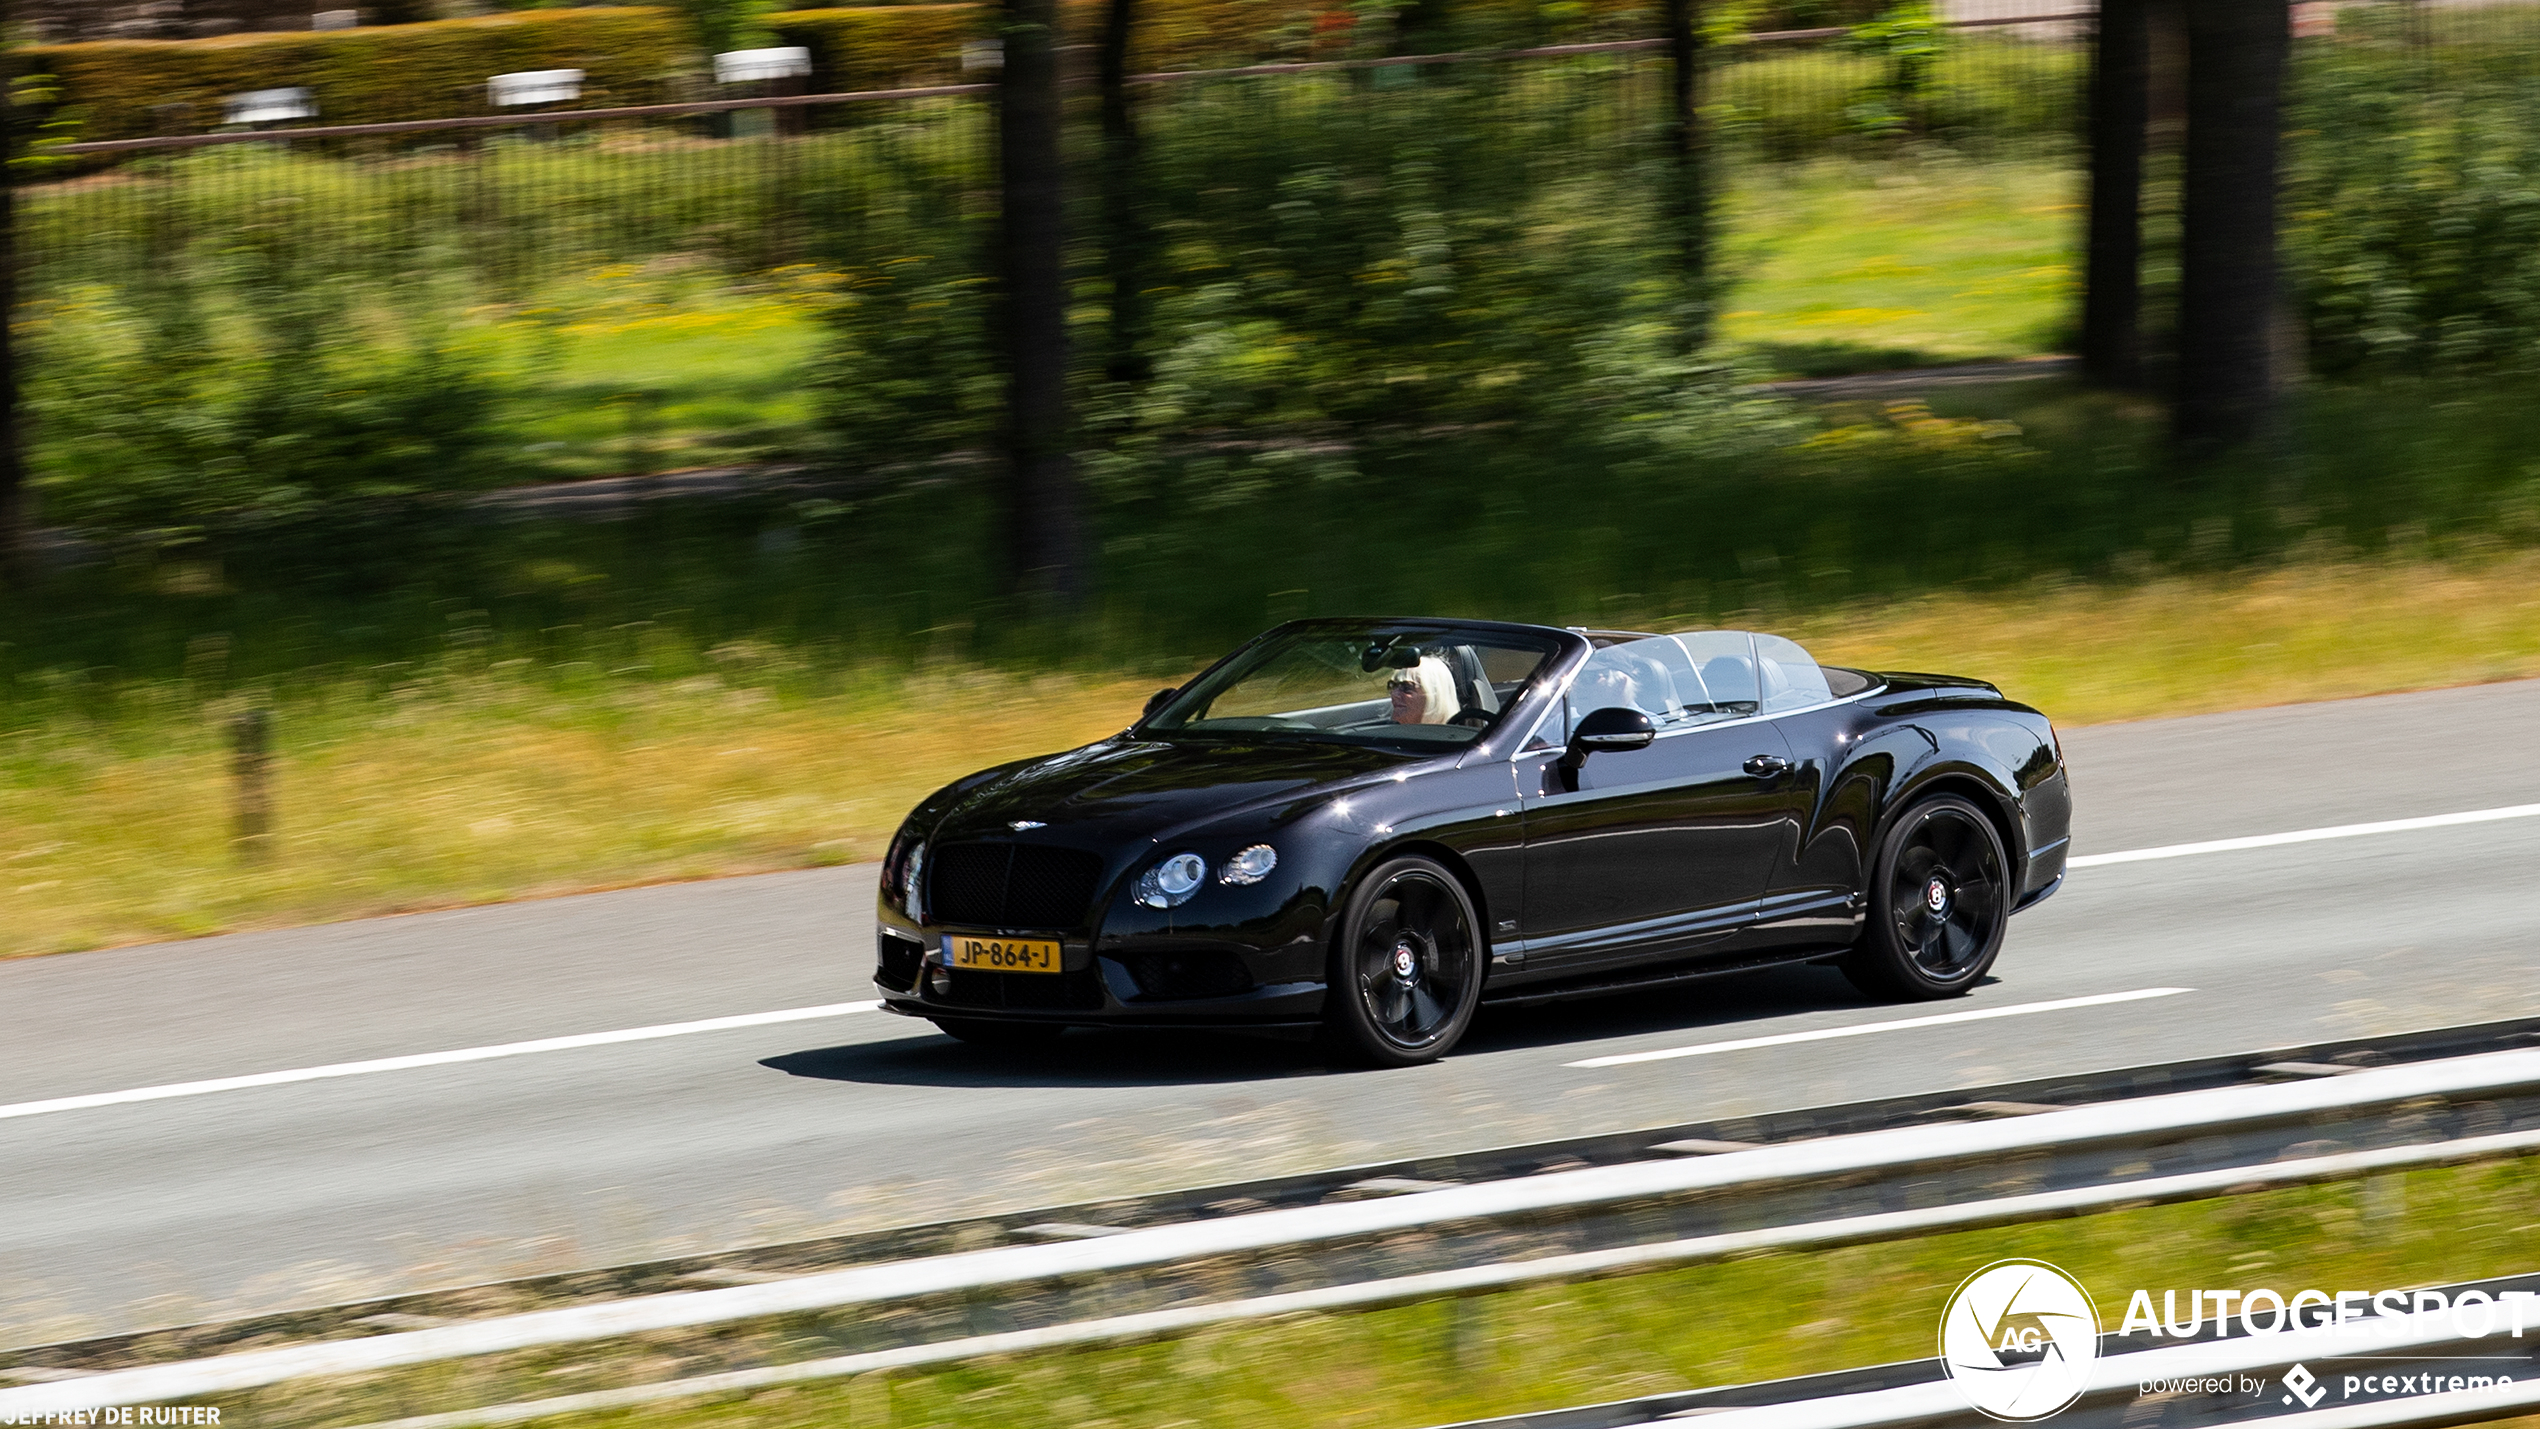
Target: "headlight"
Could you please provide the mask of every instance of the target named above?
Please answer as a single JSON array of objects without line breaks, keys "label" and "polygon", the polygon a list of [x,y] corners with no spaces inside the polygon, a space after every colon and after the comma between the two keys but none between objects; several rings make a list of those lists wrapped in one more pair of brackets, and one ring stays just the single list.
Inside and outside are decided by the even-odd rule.
[{"label": "headlight", "polygon": [[1220,877],[1223,882],[1232,885],[1248,885],[1258,883],[1276,867],[1277,855],[1273,848],[1265,844],[1251,846],[1238,852],[1228,859],[1222,867]]},{"label": "headlight", "polygon": [[907,858],[902,878],[903,906],[912,919],[922,923],[925,915],[921,899],[923,865],[926,849],[922,841],[914,846]]},{"label": "headlight", "polygon": [[1198,855],[1186,852],[1172,856],[1149,870],[1139,881],[1135,901],[1152,908],[1169,908],[1187,902],[1206,878],[1207,865]]}]

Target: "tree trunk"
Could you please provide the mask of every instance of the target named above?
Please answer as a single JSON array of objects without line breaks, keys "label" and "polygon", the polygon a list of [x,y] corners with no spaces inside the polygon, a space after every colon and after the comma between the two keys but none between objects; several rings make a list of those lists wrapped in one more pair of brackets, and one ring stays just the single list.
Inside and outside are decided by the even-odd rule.
[{"label": "tree trunk", "polygon": [[[32,583],[31,506],[26,489],[19,410],[19,386],[13,330],[17,276],[15,247],[13,175],[5,161],[16,152],[14,107],[6,90],[0,88],[0,586]],[[13,5],[0,0],[0,33],[5,33],[14,23]],[[0,85],[5,85],[15,66],[0,66]]]},{"label": "tree trunk", "polygon": [[2181,456],[2195,461],[2246,445],[2263,434],[2273,417],[2276,380],[2271,354],[2277,285],[2276,217],[2282,79],[2288,52],[2289,13],[2284,0],[2201,0],[2187,8],[2189,63],[2180,253],[2177,389],[2172,431]]},{"label": "tree trunk", "polygon": [[1142,382],[1150,373],[1142,348],[1146,326],[1144,279],[1146,248],[1137,183],[1141,142],[1126,86],[1129,43],[1133,32],[1135,0],[1109,0],[1105,13],[1098,68],[1102,146],[1103,255],[1109,286],[1110,318],[1106,375],[1115,382]]},{"label": "tree trunk", "polygon": [[2140,383],[2141,189],[2148,120],[2150,62],[2147,0],[2102,0],[2098,16],[2090,111],[2090,193],[2080,361],[2086,380],[2099,387],[2128,388]]},{"label": "tree trunk", "polygon": [[1701,114],[1706,47],[1700,24],[1700,0],[1666,0],[1663,21],[1670,54],[1670,83],[1666,127],[1670,179],[1667,217],[1676,234],[1676,254],[1682,306],[1681,339],[1686,352],[1698,352],[1709,344],[1712,329],[1711,224],[1708,163],[1709,145]]},{"label": "tree trunk", "polygon": [[1084,593],[1086,575],[1077,483],[1068,452],[1067,366],[1060,96],[1056,0],[1003,0],[1003,66],[998,90],[1001,196],[997,303],[1008,390],[1003,453],[1006,472],[1007,576],[1017,594],[1071,608]]}]

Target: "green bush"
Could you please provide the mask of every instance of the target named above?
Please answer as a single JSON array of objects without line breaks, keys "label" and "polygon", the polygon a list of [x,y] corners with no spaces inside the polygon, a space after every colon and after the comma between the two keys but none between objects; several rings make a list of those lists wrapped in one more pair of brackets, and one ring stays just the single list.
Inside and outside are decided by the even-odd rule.
[{"label": "green bush", "polygon": [[92,286],[39,303],[31,314],[28,394],[41,504],[49,520],[165,541],[226,521],[296,517],[349,501],[410,496],[493,483],[505,476],[492,444],[491,425],[499,391],[443,330],[434,296],[413,285],[301,281],[289,248],[268,232],[229,250],[219,282],[187,282],[156,273],[116,291]]},{"label": "green bush", "polygon": [[2540,80],[2489,64],[2481,46],[2438,50],[2439,68],[2394,28],[2400,17],[2357,15],[2340,39],[2313,44],[2299,72],[2285,196],[2286,236],[2294,289],[2307,325],[2313,367],[2322,373],[2427,372],[2498,365],[2533,366],[2540,347]]},{"label": "green bush", "polygon": [[485,83],[492,74],[571,67],[585,71],[582,103],[590,108],[670,100],[669,80],[695,63],[689,27],[677,10],[631,7],[532,10],[473,19],[319,32],[256,33],[190,41],[106,41],[21,48],[16,59],[20,72],[56,75],[63,104],[77,109],[83,142],[202,132],[219,127],[225,96],[252,90],[301,85],[312,90],[322,124],[347,124],[464,116],[489,112]]}]

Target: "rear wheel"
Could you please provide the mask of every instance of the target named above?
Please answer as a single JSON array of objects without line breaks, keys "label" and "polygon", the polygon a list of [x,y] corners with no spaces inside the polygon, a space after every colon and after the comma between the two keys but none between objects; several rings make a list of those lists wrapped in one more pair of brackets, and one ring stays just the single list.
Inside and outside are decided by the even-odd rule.
[{"label": "rear wheel", "polygon": [[959,1040],[978,1046],[998,1048],[1019,1048],[1036,1047],[1050,1042],[1066,1029],[1061,1025],[947,1017],[932,1018],[939,1030]]},{"label": "rear wheel", "polygon": [[1963,994],[1981,980],[2000,951],[2010,906],[2006,855],[1994,824],[1970,800],[1943,794],[1913,805],[1888,829],[1873,863],[1867,922],[1860,939],[1840,965],[1851,982],[1869,996],[1895,1000],[1927,1000]]},{"label": "rear wheel", "polygon": [[1354,1061],[1381,1067],[1409,1066],[1433,1060],[1448,1052],[1469,1027],[1479,995],[1484,964],[1478,917],[1460,881],[1442,865],[1426,857],[1410,856],[1387,861],[1365,877],[1348,905],[1326,995],[1326,1031],[1336,1051]]}]

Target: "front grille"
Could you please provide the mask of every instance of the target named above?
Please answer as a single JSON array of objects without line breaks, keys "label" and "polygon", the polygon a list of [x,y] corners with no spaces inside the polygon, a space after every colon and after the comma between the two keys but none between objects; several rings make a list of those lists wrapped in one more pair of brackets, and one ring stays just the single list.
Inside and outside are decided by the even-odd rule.
[{"label": "front grille", "polygon": [[927,862],[928,912],[931,922],[1010,928],[1074,928],[1084,926],[1102,869],[1101,857],[1086,851],[1027,844],[954,844],[935,852]]},{"label": "front grille", "polygon": [[906,992],[913,988],[919,974],[924,950],[922,945],[884,930],[878,934],[877,982],[893,991]]},{"label": "front grille", "polygon": [[954,969],[948,971],[946,988],[941,998],[944,1003],[972,1007],[1041,1011],[1097,1011],[1103,1007],[1101,991],[1090,972],[1047,974],[1016,974]]},{"label": "front grille", "polygon": [[1159,950],[1132,953],[1122,960],[1144,997],[1162,1000],[1235,996],[1251,990],[1255,982],[1240,956],[1223,950]]}]

